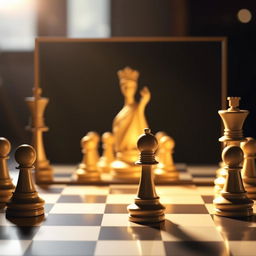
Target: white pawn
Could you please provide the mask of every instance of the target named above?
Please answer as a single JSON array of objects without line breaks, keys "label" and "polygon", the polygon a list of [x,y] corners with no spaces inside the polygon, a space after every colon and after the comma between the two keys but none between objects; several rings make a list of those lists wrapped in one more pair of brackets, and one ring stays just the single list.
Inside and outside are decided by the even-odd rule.
[{"label": "white pawn", "polygon": [[256,199],[256,170],[255,166],[256,152],[256,140],[252,138],[247,138],[246,137],[247,141],[241,143],[241,147],[244,153],[244,161],[242,171],[242,176],[245,189],[247,192],[248,197],[252,199]]},{"label": "white pawn", "polygon": [[103,154],[99,161],[98,166],[99,170],[102,172],[106,173],[110,173],[111,169],[111,164],[114,160],[114,138],[113,134],[109,132],[105,132],[102,136],[103,150]]},{"label": "white pawn", "polygon": [[158,158],[159,163],[156,168],[155,171],[155,177],[156,181],[165,180],[176,180],[179,178],[179,174],[177,169],[174,163],[173,156],[174,149],[175,145],[175,143],[174,139],[168,136],[164,136],[160,139],[159,143]]},{"label": "white pawn", "polygon": [[96,137],[86,135],[82,138],[81,142],[83,157],[82,163],[80,164],[78,169],[76,171],[77,178],[78,182],[96,181],[100,181],[100,176],[97,165],[98,159],[98,140],[94,138]]}]

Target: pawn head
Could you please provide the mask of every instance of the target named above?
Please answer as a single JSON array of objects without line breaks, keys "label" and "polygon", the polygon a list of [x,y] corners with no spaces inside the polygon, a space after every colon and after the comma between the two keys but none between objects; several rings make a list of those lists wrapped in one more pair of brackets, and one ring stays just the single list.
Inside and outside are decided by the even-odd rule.
[{"label": "pawn head", "polygon": [[27,144],[21,144],[16,150],[15,154],[15,158],[20,167],[31,167],[34,163],[36,159],[36,153],[35,149],[31,146]]},{"label": "pawn head", "polygon": [[5,157],[9,154],[11,149],[11,145],[9,141],[5,138],[4,137],[0,137],[0,157]]},{"label": "pawn head", "polygon": [[241,143],[241,147],[245,155],[255,155],[256,153],[256,140],[253,138],[250,137],[246,138],[246,141]]},{"label": "pawn head", "polygon": [[175,142],[173,138],[169,136],[165,136],[161,138],[160,142],[164,148],[166,148],[168,150],[173,150],[175,146]]},{"label": "pawn head", "polygon": [[243,152],[241,148],[237,146],[233,146],[231,145],[224,148],[224,149],[222,153],[222,157],[223,161],[227,166],[232,168],[233,167],[239,167],[240,164],[243,160]]},{"label": "pawn head", "polygon": [[109,132],[105,132],[102,136],[102,141],[104,144],[108,143],[109,144],[113,144],[114,142],[114,138],[113,134]]},{"label": "pawn head", "polygon": [[164,131],[160,131],[156,133],[155,136],[157,139],[159,143],[161,139],[161,138],[167,135]]},{"label": "pawn head", "polygon": [[100,139],[100,137],[98,133],[93,131],[91,131],[87,133],[87,136],[91,138],[91,139],[95,141],[95,143],[98,143]]},{"label": "pawn head", "polygon": [[149,128],[145,128],[144,131],[145,133],[139,137],[137,144],[139,151],[143,152],[144,151],[151,152],[155,152],[158,146],[158,143],[156,138],[151,132]]}]

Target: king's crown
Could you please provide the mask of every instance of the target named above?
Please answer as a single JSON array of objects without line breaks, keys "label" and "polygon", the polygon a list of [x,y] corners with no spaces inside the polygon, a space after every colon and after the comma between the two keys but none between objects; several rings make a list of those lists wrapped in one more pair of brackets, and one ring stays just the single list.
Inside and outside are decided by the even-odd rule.
[{"label": "king's crown", "polygon": [[137,80],[139,76],[139,72],[136,70],[134,70],[129,67],[125,67],[124,69],[118,71],[117,74],[119,78],[119,80],[124,79],[130,80],[137,81]]}]

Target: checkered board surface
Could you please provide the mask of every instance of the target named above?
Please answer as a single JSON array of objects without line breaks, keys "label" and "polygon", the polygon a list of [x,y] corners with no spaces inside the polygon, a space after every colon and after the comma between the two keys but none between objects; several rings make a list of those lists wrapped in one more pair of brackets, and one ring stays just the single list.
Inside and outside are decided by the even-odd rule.
[{"label": "checkered board surface", "polygon": [[256,217],[249,220],[238,220],[213,216],[212,212],[213,188],[206,186],[199,187],[194,185],[179,186],[157,186],[156,189],[161,201],[166,207],[165,222],[158,226],[150,227],[129,222],[126,207],[133,202],[137,191],[137,185],[83,186],[61,185],[52,185],[47,188],[38,188],[41,197],[45,199],[46,216],[44,221],[36,226],[30,227],[17,226],[6,220],[4,210],[0,213],[0,255],[68,255],[72,256],[81,255],[165,255],[196,256],[205,255],[209,256],[228,255],[255,255],[256,247]]}]

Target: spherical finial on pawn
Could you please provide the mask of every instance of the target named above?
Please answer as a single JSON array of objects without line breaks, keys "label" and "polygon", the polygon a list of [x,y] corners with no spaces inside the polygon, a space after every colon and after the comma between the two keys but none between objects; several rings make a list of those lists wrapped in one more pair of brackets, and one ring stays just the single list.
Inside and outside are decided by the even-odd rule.
[{"label": "spherical finial on pawn", "polygon": [[232,145],[225,147],[222,153],[222,158],[226,166],[227,165],[229,167],[239,167],[240,164],[243,160],[243,152],[241,148],[237,146],[233,146]]},{"label": "spherical finial on pawn", "polygon": [[155,152],[158,146],[158,143],[156,137],[152,134],[150,129],[149,128],[145,128],[144,131],[146,133],[140,136],[138,141],[137,144],[139,151],[143,152],[144,151],[151,152]]},{"label": "spherical finial on pawn", "polygon": [[249,137],[245,139],[247,140],[246,141],[241,143],[241,147],[244,152],[245,155],[256,155],[256,140],[254,138]]},{"label": "spherical finial on pawn", "polygon": [[36,159],[36,153],[35,149],[31,146],[27,144],[21,144],[16,150],[15,154],[15,158],[20,167],[32,167]]},{"label": "spherical finial on pawn", "polygon": [[105,132],[102,136],[102,139],[103,143],[107,143],[112,144],[114,143],[114,138],[113,134],[109,132]]},{"label": "spherical finial on pawn", "polygon": [[100,139],[100,137],[98,133],[93,131],[89,131],[91,132],[88,132],[86,136],[87,136],[94,140],[96,144],[97,143],[98,143]]},{"label": "spherical finial on pawn", "polygon": [[166,149],[171,150],[173,150],[175,146],[175,142],[173,138],[169,136],[165,136],[161,138],[160,141],[161,145],[163,145]]},{"label": "spherical finial on pawn", "polygon": [[1,137],[0,138],[0,157],[5,157],[9,154],[11,149],[11,145],[9,141],[10,140],[5,139],[7,138]]}]

